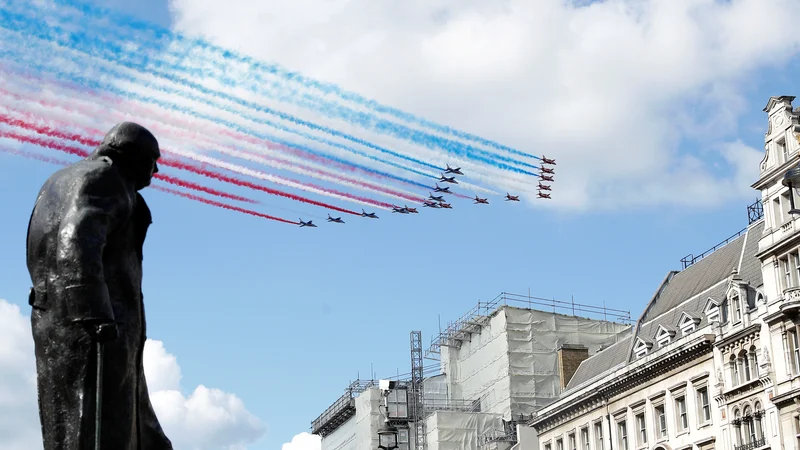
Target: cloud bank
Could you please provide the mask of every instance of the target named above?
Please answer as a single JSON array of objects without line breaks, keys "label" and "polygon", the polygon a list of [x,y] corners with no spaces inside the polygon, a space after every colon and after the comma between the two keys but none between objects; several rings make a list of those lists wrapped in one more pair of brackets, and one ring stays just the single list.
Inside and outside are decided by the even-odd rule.
[{"label": "cloud bank", "polygon": [[[794,30],[792,18],[800,15],[800,3],[792,0],[609,0],[590,3],[555,0],[424,0],[399,2],[295,0],[291,2],[242,0],[169,0],[175,31],[204,36],[219,45],[243,51],[436,121],[464,129],[532,153],[558,158],[554,201],[537,203],[573,209],[608,208],[666,204],[702,206],[753,198],[749,185],[756,179],[762,151],[741,143],[737,121],[754,104],[745,98],[744,89],[756,70],[775,69],[797,54],[800,37]],[[508,186],[520,189],[520,183],[509,176]],[[768,99],[754,99],[759,109]],[[687,146],[707,150],[687,152]],[[526,192],[535,194],[534,184]]]},{"label": "cloud bank", "polygon": [[[148,338],[144,353],[144,365],[152,402],[163,428],[172,441],[176,450],[241,450],[262,437],[266,431],[265,425],[245,408],[244,403],[234,394],[199,385],[188,396],[183,394],[180,386],[181,370],[175,356],[167,352],[162,342]],[[0,418],[0,448],[7,450],[34,450],[42,448],[36,397],[35,361],[30,326],[30,319],[22,314],[19,307],[0,298]]]}]

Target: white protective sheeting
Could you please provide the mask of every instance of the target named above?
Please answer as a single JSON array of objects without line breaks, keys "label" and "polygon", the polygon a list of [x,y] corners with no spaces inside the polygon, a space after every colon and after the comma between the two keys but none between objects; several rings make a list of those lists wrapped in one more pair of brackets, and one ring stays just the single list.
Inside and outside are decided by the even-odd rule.
[{"label": "white protective sheeting", "polygon": [[464,340],[459,348],[442,347],[442,370],[446,375],[451,398],[470,400],[481,399],[481,411],[501,414],[506,419],[522,414],[529,415],[554,400],[560,392],[557,350],[561,344],[583,344],[592,355],[601,347],[615,342],[619,333],[629,328],[628,325],[554,313],[507,306],[502,306],[492,314],[479,333],[473,334],[470,340]]},{"label": "white protective sheeting", "polygon": [[479,436],[489,431],[503,428],[501,414],[483,413],[471,413],[447,411],[438,411],[427,418],[426,425],[428,450],[479,450]]},{"label": "white protective sheeting", "polygon": [[383,417],[379,408],[382,398],[379,388],[369,388],[360,394],[355,400],[356,414],[332,433],[322,440],[321,450],[374,450],[378,444],[377,430],[383,423]]}]

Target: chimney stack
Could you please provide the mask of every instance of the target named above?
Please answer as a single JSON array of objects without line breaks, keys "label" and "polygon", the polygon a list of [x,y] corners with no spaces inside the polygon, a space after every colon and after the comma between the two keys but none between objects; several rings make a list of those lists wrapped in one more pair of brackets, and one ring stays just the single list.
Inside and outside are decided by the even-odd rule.
[{"label": "chimney stack", "polygon": [[558,372],[562,390],[564,390],[576,371],[581,362],[589,358],[589,351],[587,347],[577,344],[562,344],[558,349]]}]

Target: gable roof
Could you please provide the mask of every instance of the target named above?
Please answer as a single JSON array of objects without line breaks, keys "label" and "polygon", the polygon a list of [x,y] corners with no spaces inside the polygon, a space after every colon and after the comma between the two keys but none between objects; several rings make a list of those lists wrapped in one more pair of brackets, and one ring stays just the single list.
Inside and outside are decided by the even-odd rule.
[{"label": "gable roof", "polygon": [[673,331],[684,314],[699,321],[696,328],[701,328],[709,324],[704,310],[710,298],[719,304],[724,300],[732,271],[737,268],[740,277],[754,288],[763,286],[760,261],[754,257],[758,251],[758,243],[764,228],[763,219],[750,226],[744,234],[681,272],[670,272],[664,280],[637,322],[633,334],[582,362],[565,389],[570,390],[599,376],[619,365],[636,359],[634,349],[638,340],[649,342],[655,341],[660,327]]}]

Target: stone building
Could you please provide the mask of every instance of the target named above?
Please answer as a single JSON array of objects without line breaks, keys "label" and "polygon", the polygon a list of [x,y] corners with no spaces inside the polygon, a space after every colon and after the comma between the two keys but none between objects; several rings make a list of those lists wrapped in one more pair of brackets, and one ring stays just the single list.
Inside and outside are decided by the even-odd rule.
[{"label": "stone building", "polygon": [[654,449],[665,450],[716,449],[750,450],[763,448],[800,449],[800,343],[798,336],[800,317],[800,232],[796,223],[798,215],[789,214],[794,194],[781,183],[787,171],[798,164],[800,122],[792,104],[794,97],[771,97],[766,107],[769,123],[765,139],[765,156],[761,163],[759,180],[751,186],[762,193],[762,201],[749,208],[751,223],[745,230],[698,258],[687,259],[683,270],[668,273],[635,325],[632,335],[582,362],[559,399],[538,411],[527,425],[538,434],[538,439],[520,440],[517,449],[572,450],[609,450]]}]

